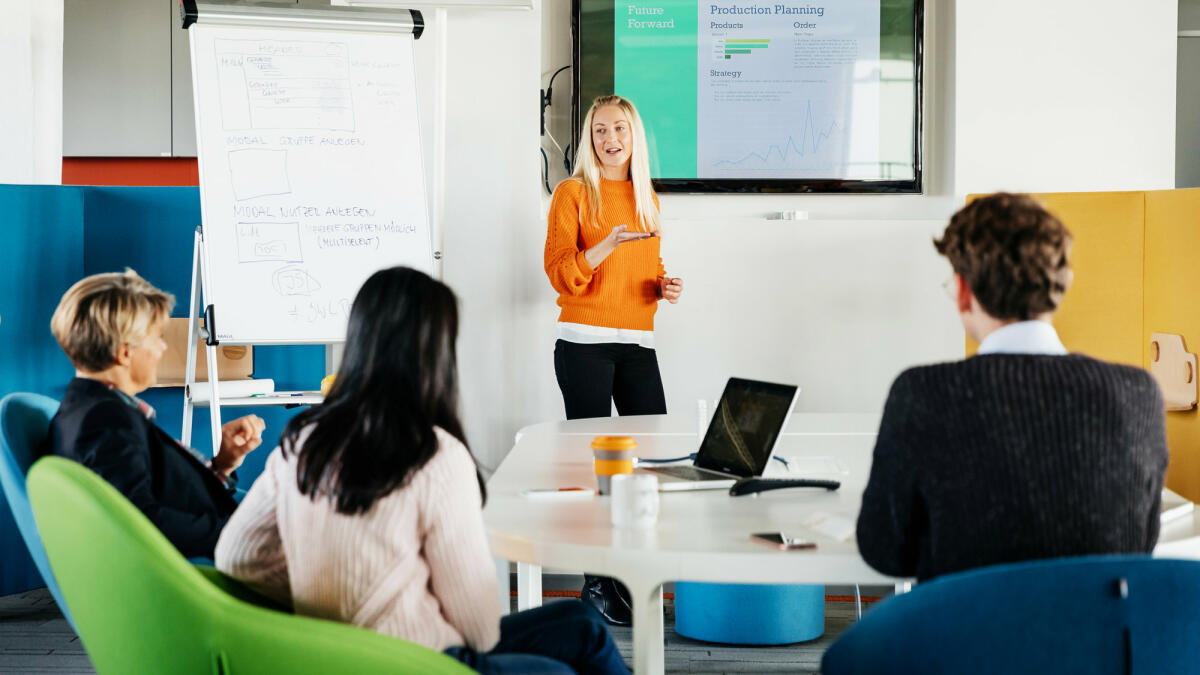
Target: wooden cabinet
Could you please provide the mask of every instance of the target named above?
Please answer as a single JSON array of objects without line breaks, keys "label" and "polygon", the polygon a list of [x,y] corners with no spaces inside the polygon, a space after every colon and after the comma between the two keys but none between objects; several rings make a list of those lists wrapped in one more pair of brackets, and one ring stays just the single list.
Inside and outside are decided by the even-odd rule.
[{"label": "wooden cabinet", "polygon": [[170,19],[172,82],[171,90],[172,108],[172,155],[178,157],[197,157],[197,150],[189,36],[188,31],[183,29],[172,4],[173,11]]},{"label": "wooden cabinet", "polygon": [[146,157],[195,156],[194,120],[192,111],[190,63],[186,32],[179,28],[176,3],[168,0],[64,0],[63,97],[63,155],[70,157]]},{"label": "wooden cabinet", "polygon": [[1179,37],[1178,41],[1177,64],[1178,70],[1176,140],[1176,188],[1200,187],[1200,37]]}]

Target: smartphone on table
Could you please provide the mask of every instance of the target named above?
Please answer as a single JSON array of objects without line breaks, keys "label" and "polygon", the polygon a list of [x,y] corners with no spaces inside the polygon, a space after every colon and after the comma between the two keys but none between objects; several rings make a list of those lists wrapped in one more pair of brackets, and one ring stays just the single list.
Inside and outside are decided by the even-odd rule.
[{"label": "smartphone on table", "polygon": [[788,536],[781,532],[764,532],[762,533],[754,533],[749,536],[752,540],[772,546],[781,550],[795,550],[816,549],[816,543],[811,541],[795,537]]}]

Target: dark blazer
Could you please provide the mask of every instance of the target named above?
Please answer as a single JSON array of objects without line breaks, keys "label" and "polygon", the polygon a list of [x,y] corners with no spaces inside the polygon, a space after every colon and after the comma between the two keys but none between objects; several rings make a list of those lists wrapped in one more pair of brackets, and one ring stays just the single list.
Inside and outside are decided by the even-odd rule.
[{"label": "dark blazer", "polygon": [[85,378],[74,378],[69,384],[59,409],[52,421],[44,452],[76,461],[90,468],[114,486],[145,514],[164,535],[187,557],[212,557],[219,534],[237,505],[229,492],[213,472],[141,413],[103,383]]},{"label": "dark blazer", "polygon": [[857,526],[860,555],[875,569],[893,576],[915,576],[921,580],[985,565],[1065,556],[1150,552],[1159,534],[1161,493],[1168,459],[1162,398],[1156,381],[1143,369],[1107,363],[1080,355],[992,354],[907,370],[896,379],[885,407]]}]

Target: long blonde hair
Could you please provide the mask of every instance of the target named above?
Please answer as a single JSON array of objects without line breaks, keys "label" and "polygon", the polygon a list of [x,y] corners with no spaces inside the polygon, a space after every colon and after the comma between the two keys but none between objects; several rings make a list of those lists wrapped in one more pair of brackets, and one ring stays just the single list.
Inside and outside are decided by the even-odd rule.
[{"label": "long blonde hair", "polygon": [[578,153],[572,179],[581,182],[585,188],[590,214],[590,225],[599,227],[601,165],[592,140],[592,128],[594,113],[605,106],[615,105],[624,112],[629,123],[634,146],[630,155],[630,176],[633,186],[638,224],[647,232],[659,233],[660,227],[660,212],[654,201],[654,191],[651,183],[647,145],[643,123],[633,103],[623,97],[615,95],[607,95],[596,98],[586,115],[577,148],[581,148],[586,145],[587,151]]}]

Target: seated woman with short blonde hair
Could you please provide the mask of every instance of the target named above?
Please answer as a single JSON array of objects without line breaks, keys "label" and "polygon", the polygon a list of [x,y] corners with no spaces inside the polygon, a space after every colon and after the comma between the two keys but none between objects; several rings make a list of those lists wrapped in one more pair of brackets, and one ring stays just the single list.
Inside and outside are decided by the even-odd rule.
[{"label": "seated woman with short blonde hair", "polygon": [[71,459],[90,468],[127,496],[186,557],[212,557],[219,533],[237,505],[232,495],[237,482],[234,472],[246,454],[261,443],[262,419],[250,415],[223,425],[220,449],[212,460],[180,444],[153,423],[154,410],[136,395],[156,383],[156,369],[167,347],[162,335],[175,300],[172,295],[153,286],[130,269],[123,273],[96,274],[79,281],[64,294],[51,320],[51,331],[76,370],[52,423],[44,452]]}]

